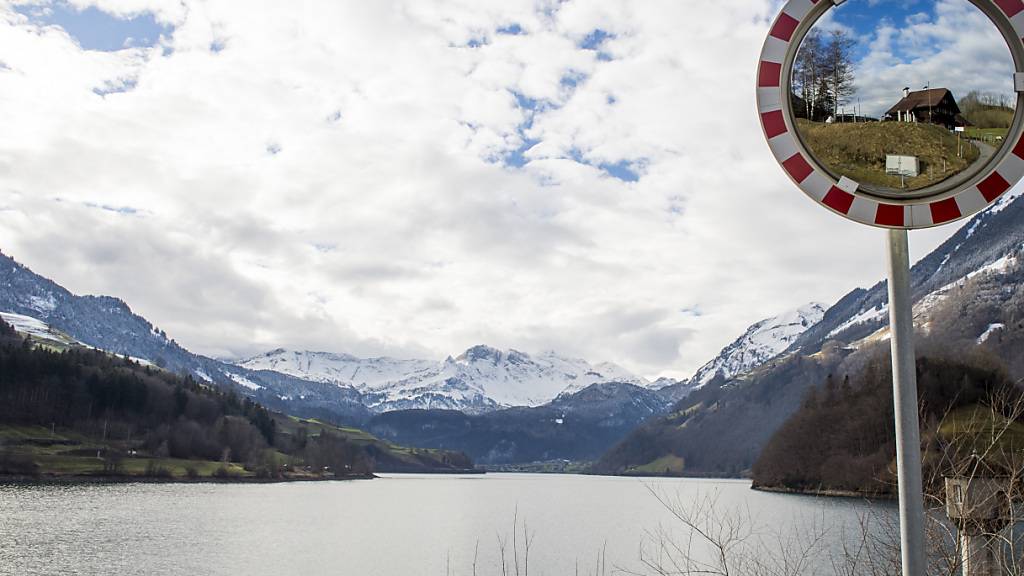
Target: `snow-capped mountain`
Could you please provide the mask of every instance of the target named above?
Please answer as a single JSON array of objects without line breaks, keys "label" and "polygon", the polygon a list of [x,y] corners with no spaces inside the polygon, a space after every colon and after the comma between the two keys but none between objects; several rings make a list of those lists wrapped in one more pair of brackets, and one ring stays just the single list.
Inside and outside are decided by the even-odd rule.
[{"label": "snow-capped mountain", "polygon": [[545,352],[534,356],[515,350],[504,351],[481,345],[440,362],[410,359],[376,358],[362,359],[350,355],[280,349],[240,362],[239,366],[252,370],[272,370],[307,380],[354,388],[364,395],[366,405],[376,412],[406,409],[454,409],[475,413],[511,406],[540,406],[563,394],[572,394],[596,383],[618,382],[646,386],[645,380],[612,363],[591,364],[585,360],[564,357],[554,352]]},{"label": "snow-capped mountain", "polygon": [[778,356],[790,347],[800,335],[821,321],[826,308],[823,304],[811,303],[774,317],[763,320],[753,325],[740,337],[721,351],[719,355],[700,368],[690,380],[690,389],[697,389],[708,383],[717,376],[727,379],[748,372]]},{"label": "snow-capped mountain", "polygon": [[[935,250],[913,266],[911,273],[912,298],[915,303],[915,316],[919,317],[951,291],[978,275],[1003,272],[1010,269],[1024,245],[1024,202],[1021,198],[1024,188],[1019,188],[1004,196],[990,208],[972,219]],[[882,281],[867,289],[855,288],[826,311],[821,321],[799,336],[789,350],[814,353],[829,339],[851,344],[872,335],[888,325],[888,295],[886,282]]]},{"label": "snow-capped mountain", "polygon": [[425,360],[407,360],[384,357],[376,358],[360,358],[346,354],[306,351],[292,351],[281,348],[241,361],[239,365],[254,370],[271,370],[319,382],[350,385],[361,390],[376,390],[391,382],[401,380],[412,374],[433,368],[438,363]]}]

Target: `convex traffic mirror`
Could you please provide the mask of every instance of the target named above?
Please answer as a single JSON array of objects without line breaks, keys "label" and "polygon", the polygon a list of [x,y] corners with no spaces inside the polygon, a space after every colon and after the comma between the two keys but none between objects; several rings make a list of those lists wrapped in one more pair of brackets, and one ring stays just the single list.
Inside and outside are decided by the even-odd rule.
[{"label": "convex traffic mirror", "polygon": [[1024,54],[1019,20],[1024,19],[1024,2],[1005,0],[918,0],[914,2],[891,0],[791,0],[771,29],[762,57],[758,83],[758,100],[764,128],[775,155],[804,191],[836,212],[870,224],[905,228],[930,226],[964,217],[986,206],[1024,175],[1024,161],[1012,152],[1020,139],[1024,122],[1018,113]]}]

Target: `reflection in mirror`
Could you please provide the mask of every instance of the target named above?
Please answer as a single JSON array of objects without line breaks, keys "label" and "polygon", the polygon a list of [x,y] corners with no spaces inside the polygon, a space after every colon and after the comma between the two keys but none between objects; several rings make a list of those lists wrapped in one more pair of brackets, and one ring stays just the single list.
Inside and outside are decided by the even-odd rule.
[{"label": "reflection in mirror", "polygon": [[859,183],[862,190],[889,197],[913,197],[928,187],[952,188],[977,174],[1003,144],[1015,114],[1014,65],[1008,46],[992,21],[969,0],[875,0],[851,0],[827,11],[804,38],[793,65],[790,82],[792,111],[802,141],[812,155],[837,178],[845,176]]}]

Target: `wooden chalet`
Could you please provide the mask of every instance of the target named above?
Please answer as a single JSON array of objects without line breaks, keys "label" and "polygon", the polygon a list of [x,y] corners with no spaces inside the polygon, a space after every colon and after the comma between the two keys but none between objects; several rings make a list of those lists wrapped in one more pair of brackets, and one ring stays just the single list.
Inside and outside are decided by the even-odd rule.
[{"label": "wooden chalet", "polygon": [[943,126],[948,129],[965,124],[957,103],[951,91],[945,88],[935,88],[926,90],[914,91],[904,88],[904,97],[885,113],[885,119],[891,121],[930,123]]}]

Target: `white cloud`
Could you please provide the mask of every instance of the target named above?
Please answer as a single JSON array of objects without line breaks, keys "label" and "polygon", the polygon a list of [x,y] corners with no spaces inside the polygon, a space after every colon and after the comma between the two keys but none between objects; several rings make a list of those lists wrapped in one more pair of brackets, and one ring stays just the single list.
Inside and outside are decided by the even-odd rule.
[{"label": "white cloud", "polygon": [[[950,88],[958,99],[972,90],[1008,96],[1013,96],[1013,73],[1015,69],[1008,47],[996,27],[978,8],[963,0],[936,0],[933,6],[920,6],[923,10],[910,15],[903,22],[884,19],[872,34],[861,40],[868,42],[868,51],[855,67],[857,94],[865,114],[879,117],[900,99],[905,86],[917,91],[925,86]],[[888,12],[882,4],[880,14]]]},{"label": "white cloud", "polygon": [[[219,355],[245,355],[280,345],[340,351],[441,357],[477,343],[531,350],[551,348],[596,360],[613,360],[645,374],[686,376],[755,321],[812,300],[834,300],[856,285],[874,283],[883,273],[883,234],[828,215],[797,192],[771,158],[755,118],[753,85],[758,53],[777,2],[479,1],[280,2],[93,0],[88,3],[120,15],[151,9],[176,26],[166,45],[107,53],[81,51],[60,29],[38,29],[0,0],[0,160],[0,244],[6,252],[77,292],[116,294],[194,351]],[[632,184],[612,178],[596,166],[632,161],[643,176]],[[522,147],[524,137],[538,141],[519,170],[494,161]],[[611,33],[601,49],[612,61],[578,45],[596,27]],[[914,247],[920,256],[951,230],[915,233]],[[92,89],[130,80],[134,88],[100,97]],[[534,114],[519,107],[515,95],[542,101]],[[515,23],[523,34],[498,34]],[[575,88],[562,81],[569,74],[580,80]],[[101,208],[132,207],[134,215]]]}]

